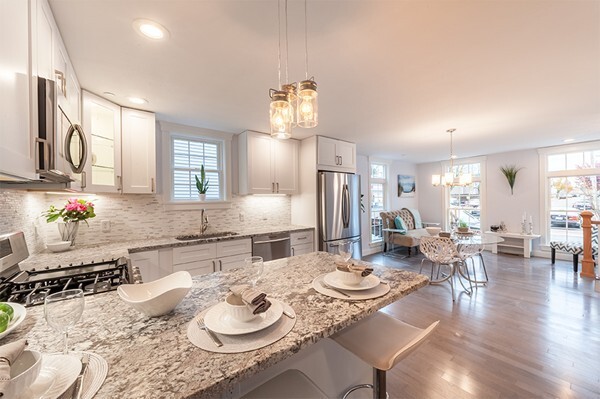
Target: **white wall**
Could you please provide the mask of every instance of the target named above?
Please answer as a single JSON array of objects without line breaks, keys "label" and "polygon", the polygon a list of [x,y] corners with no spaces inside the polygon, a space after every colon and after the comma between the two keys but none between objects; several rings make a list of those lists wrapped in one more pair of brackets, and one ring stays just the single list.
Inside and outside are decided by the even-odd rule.
[{"label": "white wall", "polygon": [[[489,230],[489,224],[499,224],[502,220],[510,231],[521,232],[521,219],[524,212],[533,217],[533,233],[543,234],[544,230],[540,225],[541,216],[540,199],[539,163],[537,150],[524,150],[490,155],[486,156],[485,197],[485,202],[481,205],[485,207],[485,224],[481,226],[483,231]],[[441,222],[443,218],[443,188],[431,186],[431,174],[441,174],[441,163],[418,164],[417,169],[417,184],[419,195],[418,207],[421,213],[423,220]],[[502,166],[512,164],[522,168],[518,173],[514,189],[515,194],[511,195],[510,188],[504,176],[498,169]],[[544,242],[544,236],[542,239],[534,241],[534,252],[540,256],[540,243]]]}]

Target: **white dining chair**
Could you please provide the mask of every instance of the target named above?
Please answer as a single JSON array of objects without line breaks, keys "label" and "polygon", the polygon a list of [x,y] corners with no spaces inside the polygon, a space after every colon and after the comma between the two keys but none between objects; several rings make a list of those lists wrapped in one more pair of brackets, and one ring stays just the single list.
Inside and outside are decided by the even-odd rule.
[{"label": "white dining chair", "polygon": [[[480,285],[486,285],[489,281],[487,272],[482,254],[483,248],[483,244],[479,243],[472,243],[469,242],[465,243],[460,243],[457,247],[459,256],[461,259],[461,263],[458,270],[465,279],[469,280],[470,283],[476,287]],[[484,274],[484,280],[477,280],[477,271],[475,259],[476,257]],[[472,267],[472,278],[468,270],[469,260]]]},{"label": "white dining chair", "polygon": [[[425,257],[421,262],[420,274],[422,271],[424,261],[429,261],[431,265],[430,284],[441,284],[448,281],[451,288],[453,303],[455,300],[455,295],[454,282],[455,276],[458,276],[459,281],[466,293],[470,296],[473,290],[467,268],[465,271],[470,287],[470,289],[466,287],[461,279],[461,273],[457,271],[463,261],[458,251],[457,246],[451,239],[446,237],[425,236],[420,239],[420,249]],[[446,266],[450,269],[445,273],[442,269],[442,266]],[[434,270],[436,274],[434,278]]]}]

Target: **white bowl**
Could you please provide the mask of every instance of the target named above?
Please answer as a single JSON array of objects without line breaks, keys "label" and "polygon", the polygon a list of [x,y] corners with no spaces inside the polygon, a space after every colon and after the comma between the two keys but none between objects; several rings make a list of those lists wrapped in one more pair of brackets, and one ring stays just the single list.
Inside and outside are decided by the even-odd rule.
[{"label": "white bowl", "polygon": [[71,242],[69,241],[58,241],[54,242],[46,243],[46,248],[51,251],[54,252],[60,252],[68,250],[71,246]]},{"label": "white bowl", "polygon": [[361,283],[363,281],[364,277],[362,277],[360,272],[348,271],[344,271],[337,269],[335,270],[336,274],[335,276],[337,280],[345,284],[350,285],[357,285]]},{"label": "white bowl", "polygon": [[180,303],[190,290],[192,285],[192,279],[190,273],[186,271],[180,271],[157,280],[148,283],[138,284],[130,284],[120,285],[117,290],[118,294],[122,300],[137,310],[146,315],[152,317],[161,316],[170,312]]},{"label": "white bowl", "polygon": [[33,350],[24,350],[22,354],[12,363],[10,370],[10,374],[11,378],[4,392],[4,396],[8,398],[13,398],[18,397],[28,388],[32,385],[37,378],[40,372],[42,364],[42,355],[40,352]]},{"label": "white bowl", "polygon": [[441,230],[441,228],[439,227],[426,227],[426,231],[431,235],[434,236],[438,234]]},{"label": "white bowl", "polygon": [[252,309],[247,305],[243,301],[240,297],[234,294],[230,294],[226,299],[225,303],[225,307],[229,315],[235,320],[243,322],[247,322],[253,320],[257,315],[253,314]]}]

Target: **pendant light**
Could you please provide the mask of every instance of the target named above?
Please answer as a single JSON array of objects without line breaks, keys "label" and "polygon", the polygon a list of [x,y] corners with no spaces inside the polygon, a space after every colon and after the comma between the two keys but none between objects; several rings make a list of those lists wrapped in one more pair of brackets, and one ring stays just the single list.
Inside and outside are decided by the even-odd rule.
[{"label": "pendant light", "polygon": [[[270,106],[270,129],[272,137],[280,139],[286,139],[291,137],[292,122],[293,116],[292,108],[290,104],[288,92],[281,89],[280,90],[270,89],[269,94],[271,99]],[[281,28],[280,5],[278,0],[278,69],[278,87],[282,88],[281,81]]]},{"label": "pendant light", "polygon": [[308,55],[307,32],[307,0],[305,0],[305,79],[299,83],[298,89],[297,122],[298,126],[305,128],[312,128],[318,126],[318,119],[317,84],[314,80],[314,77],[308,78]]},{"label": "pendant light", "polygon": [[[297,85],[294,81],[294,83],[288,83],[281,85],[281,91],[288,93],[288,102],[291,108],[291,118],[292,116],[291,124],[292,128],[297,126],[297,102],[298,98],[297,93]],[[285,47],[286,51],[285,64],[285,82],[289,82],[288,70],[289,62],[289,53],[288,30],[288,0],[285,0]]]},{"label": "pendant light", "polygon": [[472,183],[472,177],[470,173],[459,173],[458,177],[458,181],[456,181],[454,173],[454,160],[456,157],[453,152],[453,134],[457,129],[448,129],[447,132],[450,133],[450,167],[448,172],[444,173],[444,175],[438,175],[436,174],[432,175],[432,185],[437,186],[442,185],[451,187],[454,186],[464,186],[468,185]]}]

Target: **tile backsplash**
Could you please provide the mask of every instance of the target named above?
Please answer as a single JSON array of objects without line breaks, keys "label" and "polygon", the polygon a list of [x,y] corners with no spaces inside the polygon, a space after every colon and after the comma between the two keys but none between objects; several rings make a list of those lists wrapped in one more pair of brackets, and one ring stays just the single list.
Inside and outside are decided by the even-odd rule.
[{"label": "tile backsplash", "polygon": [[[200,228],[200,210],[165,210],[158,197],[146,195],[118,195],[100,194],[85,198],[91,200],[95,205],[96,217],[88,220],[89,226],[81,222],[75,246],[94,244],[197,233]],[[59,239],[57,223],[47,223],[41,213],[53,205],[60,207],[71,197],[77,197],[77,194],[66,193],[62,195],[10,190],[0,190],[0,234],[21,230],[25,234],[30,253],[42,252],[45,241],[55,241]],[[230,209],[208,209],[209,229],[219,231],[289,225],[291,220],[291,200],[289,196],[250,196],[238,196],[232,199]],[[110,232],[102,232],[101,221],[110,221]]]}]

